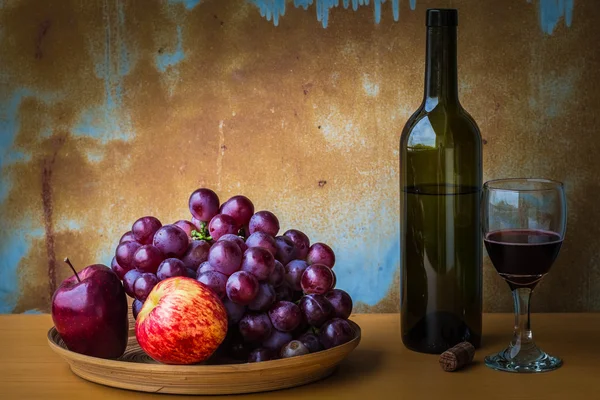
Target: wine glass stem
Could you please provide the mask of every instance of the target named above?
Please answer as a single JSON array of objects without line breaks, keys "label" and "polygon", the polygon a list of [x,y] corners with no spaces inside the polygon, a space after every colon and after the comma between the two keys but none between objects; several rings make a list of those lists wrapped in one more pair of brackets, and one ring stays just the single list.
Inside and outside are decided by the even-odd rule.
[{"label": "wine glass stem", "polygon": [[513,294],[515,317],[514,335],[511,344],[511,356],[516,356],[520,351],[528,349],[535,346],[530,324],[530,302],[532,290],[528,288],[518,288],[512,291]]}]

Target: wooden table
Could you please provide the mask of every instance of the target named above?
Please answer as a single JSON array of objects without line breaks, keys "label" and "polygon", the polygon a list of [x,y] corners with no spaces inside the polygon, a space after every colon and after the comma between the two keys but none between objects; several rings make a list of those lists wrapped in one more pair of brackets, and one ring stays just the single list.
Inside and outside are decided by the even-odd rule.
[{"label": "wooden table", "polygon": [[[538,344],[546,350],[562,357],[564,361],[563,367],[556,371],[537,375],[505,373],[491,370],[482,364],[483,357],[506,345],[511,335],[512,314],[488,314],[484,316],[484,347],[477,352],[474,364],[464,370],[451,373],[441,371],[437,356],[414,353],[404,348],[400,339],[398,314],[374,314],[370,315],[353,315],[352,319],[362,327],[363,341],[333,376],[322,381],[297,388],[267,393],[237,396],[236,399],[388,399],[567,399],[600,399],[600,314],[535,314],[532,320]],[[49,315],[0,315],[0,399],[75,399],[79,400],[110,399],[183,398],[178,396],[139,393],[107,387],[85,381],[71,373],[65,361],[51,351],[46,342],[46,334],[52,323]]]}]

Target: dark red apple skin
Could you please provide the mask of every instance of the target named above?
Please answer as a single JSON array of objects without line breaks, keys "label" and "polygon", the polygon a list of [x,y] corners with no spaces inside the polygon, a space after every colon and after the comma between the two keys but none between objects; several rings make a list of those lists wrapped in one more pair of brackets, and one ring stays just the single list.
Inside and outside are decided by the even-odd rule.
[{"label": "dark red apple skin", "polygon": [[108,359],[118,358],[123,354],[127,345],[129,324],[128,315],[128,308],[125,291],[117,275],[109,268],[100,264],[95,264],[87,267],[78,273],[81,283],[75,275],[62,282],[53,295],[51,312],[53,321],[58,332],[69,350],[85,355]]}]

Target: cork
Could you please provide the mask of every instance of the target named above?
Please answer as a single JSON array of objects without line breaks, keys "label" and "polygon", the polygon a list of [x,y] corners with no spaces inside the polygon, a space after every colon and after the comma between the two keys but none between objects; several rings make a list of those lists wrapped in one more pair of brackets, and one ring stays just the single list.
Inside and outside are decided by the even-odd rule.
[{"label": "cork", "polygon": [[440,355],[439,361],[440,365],[444,371],[449,372],[455,371],[469,364],[473,359],[475,352],[474,346],[468,342],[462,342],[449,349]]}]

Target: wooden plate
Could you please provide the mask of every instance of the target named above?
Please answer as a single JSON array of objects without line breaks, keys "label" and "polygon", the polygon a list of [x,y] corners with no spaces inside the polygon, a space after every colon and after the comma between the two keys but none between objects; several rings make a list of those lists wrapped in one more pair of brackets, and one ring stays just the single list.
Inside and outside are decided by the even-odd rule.
[{"label": "wooden plate", "polygon": [[68,350],[54,327],[48,331],[48,341],[51,348],[68,362],[73,373],[88,381],[119,388],[147,392],[181,394],[235,394],[268,391],[294,387],[322,379],[332,374],[343,359],[358,346],[361,338],[360,326],[349,320],[355,331],[355,338],[349,342],[334,348],[298,357],[255,363],[175,366],[158,363],[145,354],[130,331],[128,347],[124,355],[116,360],[109,360],[83,355]]}]

